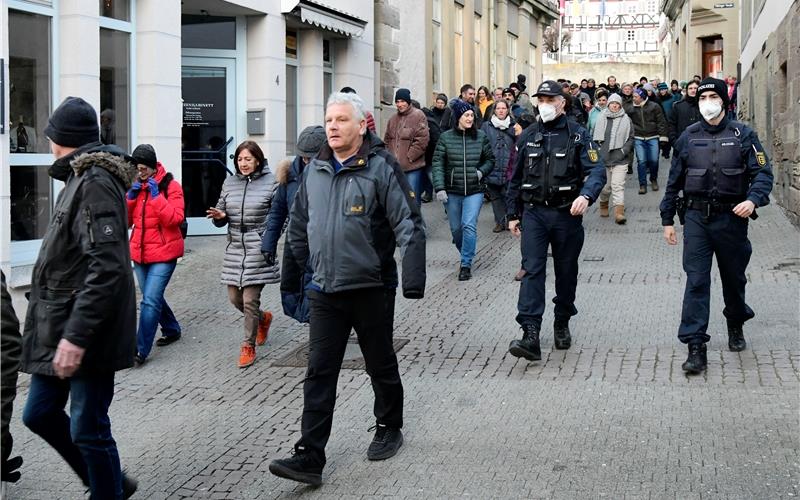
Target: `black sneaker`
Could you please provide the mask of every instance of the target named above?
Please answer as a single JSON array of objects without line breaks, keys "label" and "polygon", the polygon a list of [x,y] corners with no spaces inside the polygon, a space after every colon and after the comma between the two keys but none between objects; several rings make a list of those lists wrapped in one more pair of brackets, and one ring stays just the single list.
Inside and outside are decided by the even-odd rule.
[{"label": "black sneaker", "polygon": [[743,335],[742,325],[728,324],[728,344],[730,351],[737,352],[742,351],[746,349],[747,345],[746,341]]},{"label": "black sneaker", "polygon": [[461,267],[459,272],[458,279],[460,281],[466,281],[471,279],[471,269],[468,267]]},{"label": "black sneaker", "polygon": [[554,344],[555,348],[560,350],[569,349],[571,345],[571,336],[569,328],[569,320],[559,319],[555,319],[554,324]]},{"label": "black sneaker", "polygon": [[156,340],[156,346],[166,346],[171,344],[177,341],[181,338],[181,334],[176,335],[164,335]]},{"label": "black sneaker", "polygon": [[686,361],[682,365],[682,369],[688,374],[698,374],[706,370],[707,366],[707,348],[705,344],[694,343],[688,345],[688,356]]},{"label": "black sneaker", "polygon": [[137,353],[134,357],[134,365],[135,367],[139,367],[146,363],[147,358],[143,356],[139,353],[137,351]]},{"label": "black sneaker", "polygon": [[273,460],[269,466],[269,471],[274,475],[280,477],[315,486],[319,486],[323,483],[321,474],[323,467],[310,453],[300,451],[296,449],[293,455],[289,458]]},{"label": "black sneaker", "polygon": [[541,360],[541,352],[539,340],[539,336],[540,326],[533,324],[522,325],[523,332],[523,336],[521,340],[513,340],[509,346],[509,353],[516,357],[521,357],[531,361]]},{"label": "black sneaker", "polygon": [[375,429],[375,435],[367,451],[367,458],[372,461],[383,460],[390,458],[396,455],[403,442],[403,436],[400,429],[393,428],[380,424],[378,424],[369,430]]},{"label": "black sneaker", "polygon": [[122,479],[123,499],[127,499],[134,495],[138,488],[138,481],[134,478],[130,476],[123,472]]}]

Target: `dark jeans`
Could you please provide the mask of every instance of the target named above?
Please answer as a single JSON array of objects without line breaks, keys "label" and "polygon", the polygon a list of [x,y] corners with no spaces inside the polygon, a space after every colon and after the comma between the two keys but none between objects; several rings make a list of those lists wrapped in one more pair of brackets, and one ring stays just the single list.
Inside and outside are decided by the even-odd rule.
[{"label": "dark jeans", "polygon": [[505,199],[506,191],[506,185],[497,185],[486,183],[486,189],[492,205],[493,212],[495,223],[504,226],[506,214],[506,203]]},{"label": "dark jeans", "polygon": [[296,446],[313,454],[322,466],[325,462],[325,448],[330,435],[333,418],[338,378],[351,330],[355,330],[375,395],[374,412],[377,423],[394,428],[401,428],[403,424],[403,390],[393,345],[393,325],[395,289],[367,288],[327,294],[309,290],[310,308],[310,352],[307,372],[304,384],[304,405],[301,427],[302,436]]},{"label": "dark jeans", "polygon": [[745,287],[747,280],[745,273],[752,251],[747,235],[748,229],[748,220],[731,213],[713,214],[709,219],[707,224],[703,222],[701,212],[697,210],[687,210],[684,231],[683,267],[687,276],[680,325],[678,335],[680,341],[684,343],[707,343],[711,338],[707,333],[709,318],[712,257],[716,256],[723,292],[724,305],[723,314],[732,323],[741,324],[754,317],[754,313],[745,301]]},{"label": "dark jeans", "polygon": [[524,269],[526,273],[521,282],[516,321],[521,325],[530,324],[541,325],[545,304],[545,279],[548,245],[552,247],[555,278],[554,314],[556,318],[567,319],[578,313],[574,305],[576,293],[578,266],[578,260],[584,241],[584,232],[581,216],[571,216],[568,210],[537,206],[525,208],[523,216],[521,243]]},{"label": "dark jeans", "polygon": [[659,161],[659,141],[657,137],[649,140],[635,139],[635,150],[638,161],[638,177],[640,186],[647,186],[647,175],[649,171],[650,181],[657,181],[658,177]]},{"label": "dark jeans", "polygon": [[[53,376],[34,374],[31,379],[28,397],[22,418],[25,425],[32,431],[40,436],[60,454],[90,490],[92,499],[122,499],[122,476],[116,443],[112,436],[108,410],[114,394],[114,372],[75,377],[63,380]],[[70,401],[70,416],[64,412],[68,397]]]}]

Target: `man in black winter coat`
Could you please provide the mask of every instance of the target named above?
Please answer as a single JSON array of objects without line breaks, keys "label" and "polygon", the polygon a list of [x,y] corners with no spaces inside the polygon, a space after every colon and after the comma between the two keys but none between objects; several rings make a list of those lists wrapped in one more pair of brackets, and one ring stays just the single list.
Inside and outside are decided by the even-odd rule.
[{"label": "man in black winter coat", "polygon": [[[128,498],[136,489],[136,483],[122,473],[116,444],[112,436],[108,410],[114,394],[115,371],[131,367],[136,349],[136,301],[127,234],[127,213],[125,194],[136,172],[120,148],[100,143],[97,115],[93,107],[81,98],[69,97],[53,112],[44,131],[56,159],[49,171],[50,176],[65,183],[53,211],[53,218],[44,237],[34,269],[23,337],[22,371],[32,374],[23,420],[25,425],[51,445],[65,460],[90,490],[92,498],[105,499]],[[63,411],[69,397],[70,403],[69,416]]]},{"label": "man in black winter coat", "polygon": [[699,111],[696,93],[698,88],[698,83],[693,80],[687,84],[687,93],[682,100],[677,102],[673,105],[672,112],[668,119],[669,139],[670,143],[674,144],[683,132],[692,124],[701,120],[701,115]]}]

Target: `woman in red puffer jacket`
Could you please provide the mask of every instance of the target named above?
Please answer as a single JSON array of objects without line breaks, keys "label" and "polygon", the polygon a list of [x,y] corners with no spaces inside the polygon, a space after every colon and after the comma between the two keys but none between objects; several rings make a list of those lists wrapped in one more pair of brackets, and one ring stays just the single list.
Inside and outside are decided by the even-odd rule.
[{"label": "woman in red puffer jacket", "polygon": [[162,326],[162,336],[156,343],[160,346],[170,345],[181,337],[181,328],[164,297],[164,292],[175,269],[178,258],[184,255],[184,244],[181,228],[184,218],[184,200],[182,188],[157,160],[154,148],[148,144],[138,145],[131,155],[137,164],[138,177],[127,194],[128,223],[132,230],[130,242],[131,256],[134,262],[134,269],[142,294],[142,298],[137,336],[137,353],[135,359],[137,365],[143,364],[149,355],[158,325]]}]

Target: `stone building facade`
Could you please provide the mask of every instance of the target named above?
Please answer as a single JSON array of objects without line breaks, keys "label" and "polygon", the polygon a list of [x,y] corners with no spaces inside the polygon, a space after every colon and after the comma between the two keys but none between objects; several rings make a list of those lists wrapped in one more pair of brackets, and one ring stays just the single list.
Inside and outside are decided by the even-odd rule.
[{"label": "stone building facade", "polygon": [[800,116],[800,11],[800,2],[789,0],[757,0],[748,4],[743,10],[742,22],[741,75],[738,96],[738,117],[751,124],[758,132],[762,143],[771,158],[775,176],[773,195],[776,202],[783,207],[794,224],[800,226]]},{"label": "stone building facade", "polygon": [[[669,78],[684,80],[691,79],[693,75],[708,76],[723,78],[727,75],[736,75],[740,45],[739,38],[739,19],[742,0],[730,2],[721,2],[717,0],[661,0],[661,9],[667,18],[667,31],[661,43],[666,62],[666,72]],[[754,0],[744,0],[745,4]]]},{"label": "stone building facade", "polygon": [[378,86],[376,102],[376,118],[383,124],[394,111],[394,91],[400,87],[410,88],[413,97],[424,106],[432,103],[436,93],[442,92],[451,97],[457,96],[461,84],[485,85],[489,87],[506,86],[520,74],[526,74],[529,88],[539,82],[542,76],[542,35],[546,27],[558,17],[558,3],[554,0],[375,0],[375,48]]}]

